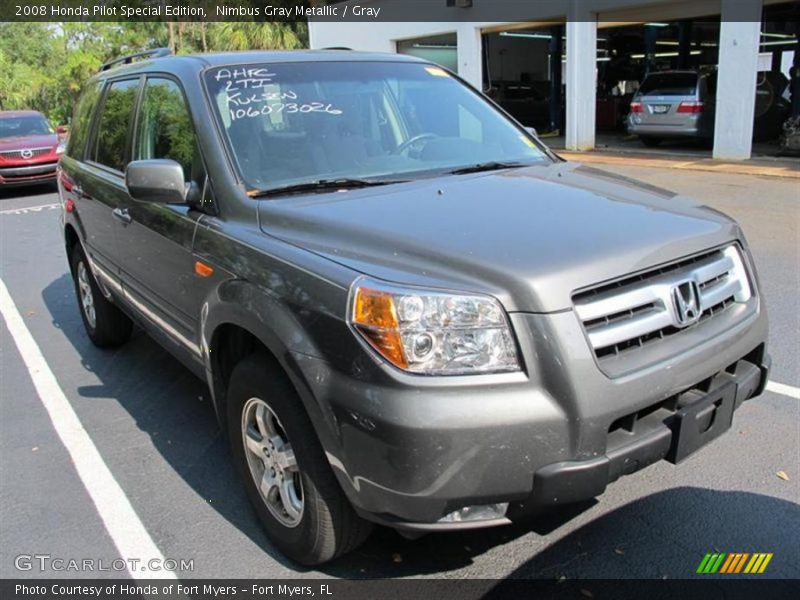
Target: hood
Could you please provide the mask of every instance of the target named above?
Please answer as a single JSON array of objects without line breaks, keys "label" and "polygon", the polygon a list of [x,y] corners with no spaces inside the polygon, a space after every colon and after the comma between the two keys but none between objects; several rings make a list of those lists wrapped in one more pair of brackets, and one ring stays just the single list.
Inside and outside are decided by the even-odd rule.
[{"label": "hood", "polygon": [[0,151],[16,150],[20,150],[28,148],[39,148],[50,147],[54,148],[59,142],[59,138],[57,134],[46,134],[26,136],[4,137],[0,139]]},{"label": "hood", "polygon": [[572,308],[571,295],[575,290],[693,254],[738,238],[738,226],[725,216],[669,192],[573,162],[498,172],[438,178],[383,187],[259,201],[259,214],[262,231],[319,254],[362,273],[397,283],[487,293],[499,298],[508,311],[551,312]]}]

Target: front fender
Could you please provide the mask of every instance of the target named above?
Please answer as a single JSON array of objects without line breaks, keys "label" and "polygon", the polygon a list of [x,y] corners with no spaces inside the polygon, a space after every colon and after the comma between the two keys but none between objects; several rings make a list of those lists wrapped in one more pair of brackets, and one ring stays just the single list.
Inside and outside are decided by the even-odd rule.
[{"label": "front fender", "polygon": [[[301,315],[293,311],[284,299],[245,280],[234,279],[222,283],[206,300],[201,309],[201,348],[209,387],[212,392],[215,410],[221,423],[225,422],[224,398],[217,397],[220,389],[215,383],[215,357],[213,357],[215,336],[223,327],[231,325],[241,328],[256,338],[272,355],[289,378],[310,417],[324,448],[338,455],[339,439],[335,415],[328,405],[317,400],[296,358],[304,355],[318,357],[322,354],[302,322],[311,316],[307,309],[300,309]],[[313,320],[319,320],[325,318],[317,314]]]}]

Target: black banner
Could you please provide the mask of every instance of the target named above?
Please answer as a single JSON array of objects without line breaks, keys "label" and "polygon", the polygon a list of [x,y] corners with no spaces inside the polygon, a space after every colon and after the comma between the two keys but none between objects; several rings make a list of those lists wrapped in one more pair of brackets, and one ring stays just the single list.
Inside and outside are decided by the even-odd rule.
[{"label": "black banner", "polygon": [[[264,21],[287,22],[312,21],[347,22],[503,22],[604,20],[603,10],[626,8],[626,20],[636,20],[636,3],[583,0],[556,2],[551,0],[263,0],[108,0],[101,2],[82,0],[0,0],[0,21],[107,21],[112,22],[135,21]],[[750,20],[750,7],[755,0],[728,0],[723,17],[726,21]],[[653,2],[641,2],[643,10],[651,11]]]},{"label": "black banner", "polygon": [[504,600],[509,598],[599,600],[652,600],[669,599],[736,600],[797,598],[800,591],[800,582],[793,580],[741,579],[734,577],[713,576],[706,579],[680,580],[475,580],[456,579],[350,580],[315,579],[279,580],[91,580],[87,579],[57,580],[0,580],[0,597],[4,600],[84,600],[92,598],[103,600],[131,600],[159,598],[194,600],[215,600],[235,598],[242,600],[356,600],[469,600],[481,598]]}]

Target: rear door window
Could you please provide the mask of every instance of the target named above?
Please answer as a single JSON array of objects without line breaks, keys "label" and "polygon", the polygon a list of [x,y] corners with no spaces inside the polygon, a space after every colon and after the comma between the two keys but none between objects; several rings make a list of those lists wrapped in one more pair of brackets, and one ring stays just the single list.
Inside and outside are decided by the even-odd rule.
[{"label": "rear door window", "polygon": [[685,96],[695,94],[697,85],[698,78],[696,74],[688,73],[672,73],[668,74],[654,74],[646,77],[639,90],[640,94],[644,96]]},{"label": "rear door window", "polygon": [[118,81],[111,83],[106,94],[96,134],[96,148],[94,160],[98,163],[120,172],[124,171],[128,160],[129,138],[129,127],[133,117],[133,112],[140,79]]}]

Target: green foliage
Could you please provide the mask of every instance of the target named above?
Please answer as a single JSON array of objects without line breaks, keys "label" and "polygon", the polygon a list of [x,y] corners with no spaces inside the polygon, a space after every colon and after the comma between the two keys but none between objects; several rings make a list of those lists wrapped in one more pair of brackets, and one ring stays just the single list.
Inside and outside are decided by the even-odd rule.
[{"label": "green foliage", "polygon": [[43,112],[54,124],[66,123],[70,118],[84,83],[104,62],[123,55],[168,45],[177,54],[257,49],[290,49],[306,47],[308,37],[306,23],[238,22],[129,22],[123,23],[101,22],[70,22],[48,23],[26,22],[0,22],[0,110],[33,109]]},{"label": "green foliage", "polygon": [[237,51],[253,49],[291,49],[300,48],[306,46],[307,32],[304,26],[298,27],[283,23],[239,22],[216,22],[210,24],[209,38],[216,49],[228,51]]}]

